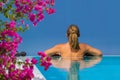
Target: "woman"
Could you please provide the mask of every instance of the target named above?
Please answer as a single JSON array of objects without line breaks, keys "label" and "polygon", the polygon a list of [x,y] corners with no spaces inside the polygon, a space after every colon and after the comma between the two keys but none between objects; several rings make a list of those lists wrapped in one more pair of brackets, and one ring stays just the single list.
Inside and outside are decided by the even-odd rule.
[{"label": "woman", "polygon": [[66,58],[74,60],[78,59],[82,59],[86,54],[88,55],[101,56],[102,54],[102,52],[101,51],[90,46],[86,44],[80,43],[79,44],[78,37],[80,37],[79,29],[78,28],[76,25],[70,25],[67,31],[67,34],[68,42],[64,44],[60,44],[56,45],[53,47],[45,51],[46,54],[50,56],[56,54],[62,55],[61,56],[62,58]]}]

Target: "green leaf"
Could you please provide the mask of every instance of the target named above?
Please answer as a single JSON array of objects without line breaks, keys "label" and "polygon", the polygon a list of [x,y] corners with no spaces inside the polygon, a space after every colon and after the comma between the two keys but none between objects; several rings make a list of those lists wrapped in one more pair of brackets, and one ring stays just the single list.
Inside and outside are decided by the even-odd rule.
[{"label": "green leaf", "polygon": [[5,40],[9,41],[13,40],[9,37]]},{"label": "green leaf", "polygon": [[3,2],[3,0],[0,0],[0,2]]},{"label": "green leaf", "polygon": [[9,18],[9,14],[6,12],[5,11],[4,16],[7,18]]},{"label": "green leaf", "polygon": [[5,7],[3,12],[5,17],[8,18],[9,16],[7,7],[6,9]]},{"label": "green leaf", "polygon": [[7,9],[11,9],[12,7],[12,5],[11,4],[6,4],[7,8]]},{"label": "green leaf", "polygon": [[19,29],[20,31],[23,30],[22,26],[20,26]]},{"label": "green leaf", "polygon": [[15,0],[11,0],[10,3],[11,5],[14,4]]},{"label": "green leaf", "polygon": [[10,14],[12,15],[9,15],[10,20],[11,20],[15,19],[15,15],[14,14]]}]

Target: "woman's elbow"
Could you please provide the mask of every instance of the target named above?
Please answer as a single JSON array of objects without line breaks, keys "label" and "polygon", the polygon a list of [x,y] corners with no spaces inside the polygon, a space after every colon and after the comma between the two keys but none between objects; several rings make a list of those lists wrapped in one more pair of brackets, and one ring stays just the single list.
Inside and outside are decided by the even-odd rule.
[{"label": "woman's elbow", "polygon": [[97,56],[102,56],[102,51],[99,50]]}]

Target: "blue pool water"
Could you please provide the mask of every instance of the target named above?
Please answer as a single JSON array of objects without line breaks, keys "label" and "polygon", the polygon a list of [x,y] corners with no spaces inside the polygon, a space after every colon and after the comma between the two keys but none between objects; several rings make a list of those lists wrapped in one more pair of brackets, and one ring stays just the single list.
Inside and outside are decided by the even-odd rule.
[{"label": "blue pool water", "polygon": [[[42,73],[45,77],[48,80],[120,80],[120,56],[105,56],[101,58],[99,57],[93,57],[87,58],[84,60],[78,61],[74,61],[59,59],[54,59],[52,60],[53,64],[48,70],[49,71],[45,71],[43,67],[39,66],[39,64],[37,64],[37,66]],[[37,57],[35,58],[39,60],[39,58]]]}]

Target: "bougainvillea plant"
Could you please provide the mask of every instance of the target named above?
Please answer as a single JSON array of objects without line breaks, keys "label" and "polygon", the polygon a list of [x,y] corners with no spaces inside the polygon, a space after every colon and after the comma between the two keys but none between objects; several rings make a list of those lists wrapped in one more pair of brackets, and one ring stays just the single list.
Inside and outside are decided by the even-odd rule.
[{"label": "bougainvillea plant", "polygon": [[[48,15],[53,14],[55,11],[53,7],[54,5],[54,0],[0,0],[0,16],[2,16],[2,18],[0,18],[0,80],[30,80],[35,77],[33,73],[34,67],[32,66],[38,62],[36,59],[32,58],[31,60],[27,58],[23,63],[22,61],[22,68],[17,68],[16,65],[18,63],[17,59],[15,55],[17,51],[19,45],[22,41],[22,37],[17,33],[19,32],[23,32],[27,30],[29,26],[29,25],[25,23],[25,21],[26,19],[31,21],[34,26],[37,26],[37,22],[38,23],[44,19],[45,15],[45,13],[48,13]],[[50,61],[51,59],[45,55],[46,54],[42,52],[38,52],[38,55],[41,56],[40,61],[41,62],[40,65],[45,67],[45,69],[46,71],[51,64]]]}]

